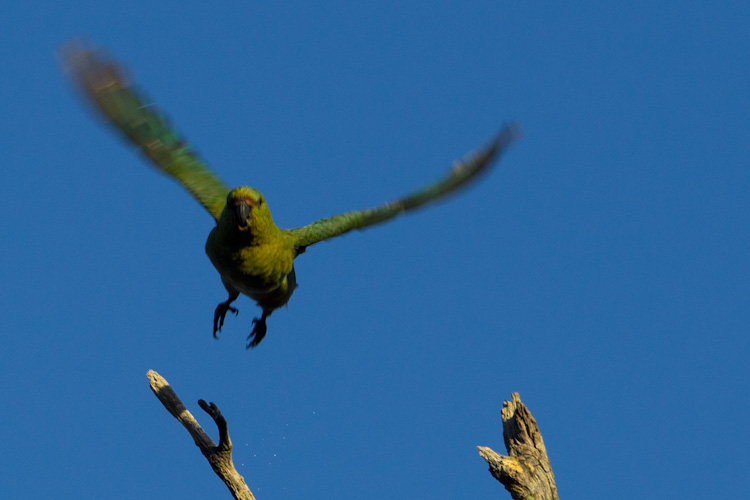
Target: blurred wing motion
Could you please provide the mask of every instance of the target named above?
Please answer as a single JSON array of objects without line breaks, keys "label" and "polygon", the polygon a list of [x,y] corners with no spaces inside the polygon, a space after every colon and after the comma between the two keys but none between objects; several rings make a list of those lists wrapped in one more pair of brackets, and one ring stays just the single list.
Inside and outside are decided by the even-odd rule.
[{"label": "blurred wing motion", "polygon": [[308,246],[321,241],[341,235],[354,229],[360,229],[387,221],[403,213],[437,200],[464,186],[480,174],[486,171],[521,134],[519,126],[514,122],[505,126],[487,146],[468,155],[466,159],[455,164],[448,175],[431,184],[406,196],[371,209],[350,212],[319,220],[306,226],[290,230],[295,237],[295,244],[299,254]]},{"label": "blurred wing motion", "polygon": [[72,42],[61,50],[62,63],[83,92],[105,117],[134,144],[138,146],[155,166],[181,183],[217,221],[225,204],[229,190],[198,156],[194,149],[183,141],[178,133],[138,89],[127,80],[124,69],[99,52],[84,48],[81,43]]}]

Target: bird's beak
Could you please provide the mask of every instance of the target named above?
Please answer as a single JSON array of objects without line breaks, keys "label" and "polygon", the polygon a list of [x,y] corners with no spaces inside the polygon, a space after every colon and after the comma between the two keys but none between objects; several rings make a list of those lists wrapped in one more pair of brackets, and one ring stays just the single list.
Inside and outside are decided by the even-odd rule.
[{"label": "bird's beak", "polygon": [[251,208],[249,204],[245,201],[241,201],[235,206],[235,210],[237,217],[240,230],[245,230],[249,228],[250,222]]}]

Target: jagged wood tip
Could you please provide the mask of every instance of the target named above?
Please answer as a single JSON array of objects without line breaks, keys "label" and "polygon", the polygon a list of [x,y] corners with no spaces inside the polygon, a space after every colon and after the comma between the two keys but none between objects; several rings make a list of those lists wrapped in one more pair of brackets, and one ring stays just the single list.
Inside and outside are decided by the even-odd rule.
[{"label": "jagged wood tip", "polygon": [[508,456],[501,455],[487,447],[478,447],[480,455],[488,463],[490,472],[510,493],[514,500],[559,500],[552,470],[541,434],[536,421],[527,408],[521,401],[518,393],[512,393],[512,401],[505,401],[501,414],[503,425],[503,436]]}]

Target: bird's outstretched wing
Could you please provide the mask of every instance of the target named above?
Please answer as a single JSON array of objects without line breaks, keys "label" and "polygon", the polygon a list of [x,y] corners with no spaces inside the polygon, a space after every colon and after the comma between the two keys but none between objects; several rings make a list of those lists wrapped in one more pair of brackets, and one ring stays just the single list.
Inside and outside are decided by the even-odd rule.
[{"label": "bird's outstretched wing", "polygon": [[437,200],[467,184],[489,168],[502,154],[521,135],[520,128],[516,123],[510,123],[504,127],[488,145],[468,155],[465,159],[454,164],[448,175],[406,196],[370,209],[350,212],[319,220],[306,226],[289,230],[295,237],[295,245],[299,252],[304,251],[305,247],[321,241],[341,235],[354,229],[360,229],[384,222],[401,214]]},{"label": "bird's outstretched wing", "polygon": [[84,94],[95,106],[124,136],[141,149],[148,159],[159,169],[179,181],[214,218],[218,219],[225,204],[229,190],[198,156],[194,149],[182,140],[179,134],[149,101],[140,90],[129,82],[122,67],[99,51],[85,48],[80,42],[71,42],[61,50],[62,63]]}]

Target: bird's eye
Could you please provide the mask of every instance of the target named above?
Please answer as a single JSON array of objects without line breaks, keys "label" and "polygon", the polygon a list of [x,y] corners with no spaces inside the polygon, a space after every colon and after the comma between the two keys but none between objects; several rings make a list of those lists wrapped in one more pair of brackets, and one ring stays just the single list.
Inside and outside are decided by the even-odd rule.
[{"label": "bird's eye", "polygon": [[262,206],[264,201],[263,198],[260,198],[258,201],[258,207]]}]

